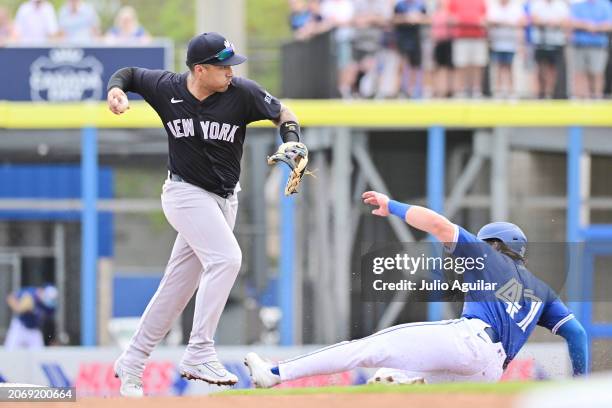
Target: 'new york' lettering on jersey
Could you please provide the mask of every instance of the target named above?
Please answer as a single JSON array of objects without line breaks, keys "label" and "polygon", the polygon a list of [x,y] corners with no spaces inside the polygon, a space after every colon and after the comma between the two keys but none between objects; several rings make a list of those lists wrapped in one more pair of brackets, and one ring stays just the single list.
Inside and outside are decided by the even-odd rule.
[{"label": "'new york' lettering on jersey", "polygon": [[[200,124],[203,136],[204,139],[221,140],[233,143],[236,132],[240,126],[227,124],[225,123],[220,124],[216,122],[206,121],[201,121]],[[195,136],[193,119],[177,119],[166,123],[166,127],[175,138]]]},{"label": "'new york' lettering on jersey", "polygon": [[169,146],[168,169],[190,183],[226,198],[232,194],[240,176],[241,160],[247,125],[252,122],[260,120],[277,120],[280,114],[281,105],[277,98],[273,97],[255,82],[246,78],[234,77],[231,84],[225,92],[214,93],[203,101],[198,100],[187,90],[187,81],[188,73],[176,73],[165,71],[134,68],[132,87],[125,90],[140,94],[153,108],[159,116],[167,133]]},{"label": "'new york' lettering on jersey", "polygon": [[480,279],[490,282],[498,282],[498,289],[494,295],[468,291],[465,298],[462,317],[480,319],[491,325],[500,338],[507,356],[507,362],[511,361],[521,349],[537,325],[547,328],[555,334],[563,324],[573,318],[573,314],[546,283],[534,276],[524,265],[497,251],[491,246],[457,225],[455,244],[451,251],[452,255],[458,257],[484,257],[484,271],[466,271],[463,277],[465,282],[474,282]]}]

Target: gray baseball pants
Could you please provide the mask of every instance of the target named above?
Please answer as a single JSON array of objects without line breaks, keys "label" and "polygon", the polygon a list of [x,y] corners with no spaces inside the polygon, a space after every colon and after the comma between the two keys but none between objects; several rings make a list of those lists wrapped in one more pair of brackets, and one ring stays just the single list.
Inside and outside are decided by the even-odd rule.
[{"label": "gray baseball pants", "polygon": [[233,232],[238,207],[237,192],[241,190],[237,184],[235,193],[226,199],[188,183],[166,180],[163,186],[162,207],[168,221],[178,234],[162,280],[141,318],[139,325],[127,348],[120,357],[120,363],[128,373],[141,377],[148,358],[155,347],[169,331],[174,321],[181,313],[197,289],[194,318],[188,346],[181,362],[193,365],[217,359],[214,344],[214,335],[222,312],[241,265],[241,251]]}]

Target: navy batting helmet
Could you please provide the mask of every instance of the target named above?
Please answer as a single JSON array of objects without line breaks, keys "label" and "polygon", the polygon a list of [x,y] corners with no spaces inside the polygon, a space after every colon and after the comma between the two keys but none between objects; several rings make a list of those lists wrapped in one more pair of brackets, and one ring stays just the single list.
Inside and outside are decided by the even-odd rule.
[{"label": "navy batting helmet", "polygon": [[485,225],[478,231],[477,238],[482,240],[491,239],[496,239],[501,241],[514,252],[524,258],[526,251],[527,237],[521,229],[517,225],[507,222],[494,222]]}]

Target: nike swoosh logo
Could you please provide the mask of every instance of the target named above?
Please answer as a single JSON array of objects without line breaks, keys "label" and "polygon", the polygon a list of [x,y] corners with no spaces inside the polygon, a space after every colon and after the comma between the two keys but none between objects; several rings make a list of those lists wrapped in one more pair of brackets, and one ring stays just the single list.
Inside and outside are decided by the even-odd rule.
[{"label": "nike swoosh logo", "polygon": [[171,98],[171,103],[175,104],[178,103],[183,102],[183,100],[181,99],[177,99]]}]

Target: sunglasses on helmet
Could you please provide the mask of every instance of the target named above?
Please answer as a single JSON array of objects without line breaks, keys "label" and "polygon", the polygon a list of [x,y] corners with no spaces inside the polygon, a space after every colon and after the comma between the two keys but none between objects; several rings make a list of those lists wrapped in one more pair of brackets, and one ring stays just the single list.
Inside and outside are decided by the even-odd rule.
[{"label": "sunglasses on helmet", "polygon": [[212,61],[218,61],[220,62],[228,59],[232,57],[235,53],[233,45],[229,45],[231,46],[225,48],[214,55],[203,60],[195,63],[193,65],[205,64]]}]

